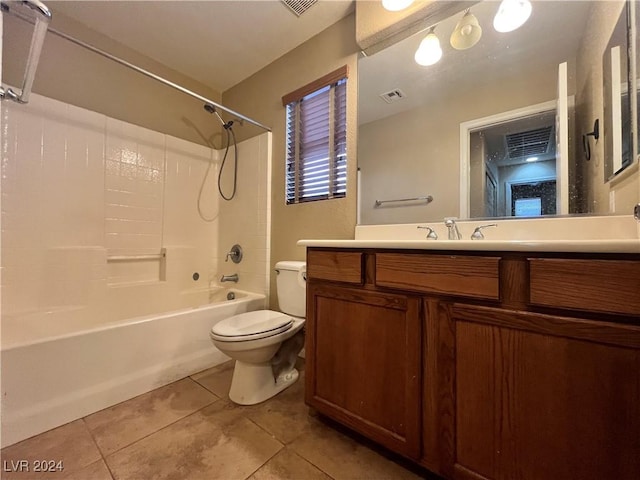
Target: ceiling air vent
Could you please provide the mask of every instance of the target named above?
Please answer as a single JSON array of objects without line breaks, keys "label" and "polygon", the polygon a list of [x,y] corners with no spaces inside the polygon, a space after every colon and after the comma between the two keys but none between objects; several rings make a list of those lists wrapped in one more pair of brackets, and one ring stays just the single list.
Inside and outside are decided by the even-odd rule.
[{"label": "ceiling air vent", "polygon": [[544,154],[548,152],[549,145],[552,140],[553,126],[548,126],[532,130],[506,135],[506,140],[508,152],[508,157],[511,159]]},{"label": "ceiling air vent", "polygon": [[393,103],[402,99],[406,97],[406,95],[402,90],[398,89],[396,89],[380,94],[380,97],[387,103]]},{"label": "ceiling air vent", "polygon": [[294,13],[299,17],[301,15],[309,9],[313,5],[318,1],[316,0],[282,0],[282,4],[283,3]]}]

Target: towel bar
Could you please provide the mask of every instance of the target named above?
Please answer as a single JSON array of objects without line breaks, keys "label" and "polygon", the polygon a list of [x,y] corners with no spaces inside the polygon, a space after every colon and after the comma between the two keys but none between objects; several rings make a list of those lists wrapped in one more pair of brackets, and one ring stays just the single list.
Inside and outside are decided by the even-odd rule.
[{"label": "towel bar", "polygon": [[375,207],[379,207],[385,203],[396,202],[403,202],[420,201],[424,201],[427,203],[429,203],[433,201],[433,197],[430,195],[426,196],[425,196],[410,198],[399,199],[381,200],[375,200]]}]

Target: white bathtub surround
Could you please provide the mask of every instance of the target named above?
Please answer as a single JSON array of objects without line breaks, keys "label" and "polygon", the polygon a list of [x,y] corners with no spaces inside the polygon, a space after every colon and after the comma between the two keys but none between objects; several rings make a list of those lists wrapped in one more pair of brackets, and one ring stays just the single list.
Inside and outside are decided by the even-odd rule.
[{"label": "white bathtub surround", "polygon": [[[2,103],[2,250],[1,254],[3,431],[15,432],[2,438],[26,438],[19,432],[23,421],[40,416],[38,408],[48,411],[45,401],[25,404],[19,411],[5,406],[9,398],[21,398],[39,383],[45,396],[50,394],[52,409],[71,413],[78,400],[78,415],[90,413],[81,396],[93,396],[94,383],[87,386],[81,374],[56,380],[67,387],[67,395],[55,389],[54,380],[45,383],[35,365],[51,363],[46,359],[60,351],[56,341],[66,345],[77,334],[78,338],[141,316],[157,315],[207,303],[196,298],[219,284],[225,254],[234,243],[241,243],[246,254],[237,271],[241,281],[231,287],[268,296],[271,133],[239,143],[238,193],[232,202],[224,202],[218,195],[217,178],[222,152],[130,124],[34,94],[27,105]],[[116,359],[136,371],[139,360],[150,377],[130,390],[137,394],[177,377],[171,372],[194,373],[176,365],[196,365],[181,359],[192,340],[184,325],[157,338],[153,321],[143,324],[151,330],[143,337],[151,344],[185,340],[150,356],[133,340],[113,344],[106,351],[90,342],[74,348],[76,364],[92,363],[93,350],[101,351],[107,366]],[[207,221],[203,220],[197,210],[198,193],[210,165],[200,204]],[[211,350],[208,334],[212,324],[199,333]],[[231,147],[225,172],[233,171],[233,151]],[[51,412],[51,418],[69,421],[69,417]],[[110,378],[95,381],[105,385],[118,381]],[[57,420],[34,424],[51,428]],[[25,427],[29,434],[38,433],[37,428]],[[219,361],[208,353],[206,361]],[[68,360],[70,372],[76,367]],[[101,333],[98,339],[111,334]]]},{"label": "white bathtub surround", "polygon": [[[462,240],[448,240],[448,231],[443,222],[427,222],[419,224],[365,225],[356,226],[354,240],[302,240],[297,243],[301,246],[337,247],[429,249],[436,250],[533,251],[584,252],[620,253],[627,252],[640,252],[640,230],[637,222],[630,214],[619,216],[581,216],[528,219],[488,220],[462,220],[456,222],[463,238]],[[470,237],[476,227],[496,222],[498,226],[483,230],[485,240],[471,240]],[[416,228],[419,226],[428,226],[434,229],[438,236],[438,240],[426,240],[426,230]]]},{"label": "white bathtub surround", "polygon": [[[2,447],[6,446],[151,390],[196,372],[227,361],[228,357],[214,347],[209,339],[209,329],[219,321],[233,315],[264,308],[265,295],[236,291],[236,300],[226,301],[227,289],[208,291],[192,292],[190,296],[191,308],[163,314],[125,320],[93,328],[55,336],[36,342],[17,344],[1,351],[2,375]],[[56,318],[57,324],[73,317],[67,313]]]},{"label": "white bathtub surround", "polygon": [[[180,293],[206,287],[220,279],[220,260],[233,243],[244,243],[245,258],[240,265],[241,281],[235,287],[268,295],[268,256],[270,133],[240,143],[238,195],[232,202],[221,202],[216,187],[221,152],[133,125],[34,94],[28,105],[3,104],[2,203],[2,343],[5,347],[29,338],[35,341],[45,337],[52,328],[38,328],[37,322],[57,322],[65,332],[74,322],[57,321],[68,313],[77,320],[77,328],[88,328],[127,317],[119,309],[136,316],[180,309]],[[196,208],[199,189],[207,168],[213,161],[200,202],[203,213],[216,219],[211,223],[201,219]],[[159,254],[164,247],[167,257],[149,260],[111,261],[115,257]],[[21,327],[23,320],[33,328]]]},{"label": "white bathtub surround", "polygon": [[[262,292],[269,296],[270,254],[271,184],[270,180],[271,164],[271,134],[264,134],[242,142],[238,145],[239,159],[236,197],[230,201],[220,200],[221,207],[218,239],[219,247],[217,260],[218,264],[216,282],[223,275],[239,274],[239,281],[236,286],[244,290]],[[233,148],[230,148],[223,176],[223,192],[228,196],[232,189]],[[229,260],[225,262],[226,255],[234,244],[240,244],[243,250],[243,259],[238,265]]]}]

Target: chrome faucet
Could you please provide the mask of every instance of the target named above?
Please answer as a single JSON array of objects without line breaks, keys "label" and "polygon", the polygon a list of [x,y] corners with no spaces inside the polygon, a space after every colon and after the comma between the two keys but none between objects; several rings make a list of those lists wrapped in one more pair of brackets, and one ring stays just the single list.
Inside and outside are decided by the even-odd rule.
[{"label": "chrome faucet", "polygon": [[496,223],[492,223],[494,224],[489,224],[476,227],[473,232],[471,236],[471,240],[481,240],[485,238],[482,232],[483,229],[489,227],[496,227],[499,225]]},{"label": "chrome faucet", "polygon": [[227,253],[225,258],[225,262],[228,262],[229,258],[231,258],[232,262],[237,264],[238,262],[239,264],[243,257],[243,252],[242,247],[238,244],[234,244],[230,252]]},{"label": "chrome faucet", "polygon": [[238,274],[233,274],[231,275],[223,275],[220,280],[221,284],[223,282],[232,282],[237,283],[239,280]]},{"label": "chrome faucet", "polygon": [[435,240],[438,238],[437,234],[431,227],[427,226],[418,226],[417,229],[426,229],[427,231],[426,239],[430,239]]},{"label": "chrome faucet", "polygon": [[448,240],[461,240],[462,236],[459,230],[455,221],[457,217],[449,217],[444,219],[444,222],[448,229]]}]

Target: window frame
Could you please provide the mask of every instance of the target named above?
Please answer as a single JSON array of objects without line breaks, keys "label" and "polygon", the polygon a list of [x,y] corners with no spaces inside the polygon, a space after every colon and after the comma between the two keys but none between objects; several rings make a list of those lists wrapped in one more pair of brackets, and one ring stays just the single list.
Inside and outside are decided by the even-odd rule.
[{"label": "window frame", "polygon": [[[347,93],[348,65],[344,66],[282,97],[282,101],[286,111],[286,121],[285,160],[286,164],[285,175],[285,203],[289,205],[329,199],[346,197],[347,171],[346,133],[347,121]],[[300,116],[304,109],[304,100],[311,101],[317,96],[326,94],[326,98],[318,97],[322,101],[328,102],[326,114],[328,118],[328,123],[322,123],[322,129],[326,124],[328,138],[321,148],[327,148],[328,155],[326,162],[328,179],[327,188],[316,195],[305,195],[299,190],[304,186],[300,169],[305,163],[305,156],[300,157],[301,131],[305,130]],[[340,101],[343,110],[336,112],[336,101]],[[341,153],[336,152],[336,140],[340,141]],[[336,184],[336,175],[340,172],[340,183]],[[319,108],[318,110],[324,117],[324,111]],[[292,132],[294,136],[293,140],[289,139]],[[290,170],[293,163],[295,171]],[[290,148],[293,143],[293,155]],[[333,191],[337,187],[342,191]],[[293,183],[293,194],[290,190]],[[321,159],[316,160],[321,162],[326,159]],[[317,166],[322,168],[323,164]]]}]

